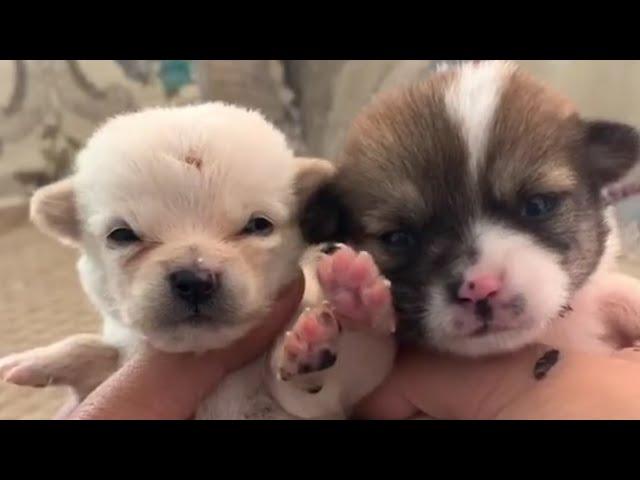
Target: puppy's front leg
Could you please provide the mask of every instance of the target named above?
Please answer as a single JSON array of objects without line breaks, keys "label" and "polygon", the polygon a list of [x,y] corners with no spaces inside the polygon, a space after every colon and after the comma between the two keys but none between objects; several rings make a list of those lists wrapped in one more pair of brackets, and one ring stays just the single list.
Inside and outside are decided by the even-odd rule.
[{"label": "puppy's front leg", "polygon": [[50,345],[10,355],[0,359],[0,379],[13,384],[34,387],[44,387],[49,385],[70,386],[81,401],[118,368],[120,359],[120,352],[116,347],[106,344],[101,336],[89,334],[80,334],[72,336]]},{"label": "puppy's front leg", "polygon": [[[317,265],[317,276],[324,300],[321,304],[302,312],[292,329],[286,333],[275,353],[276,374],[280,380],[291,383],[310,393],[316,393],[320,391],[340,355],[344,353],[339,351],[344,345],[352,346],[353,342],[342,342],[345,332],[358,332],[375,336],[390,337],[395,328],[395,316],[392,305],[389,281],[382,277],[371,256],[364,252],[358,253],[348,247],[344,246],[332,255],[322,256]],[[363,338],[362,349],[366,349],[368,344]]]}]

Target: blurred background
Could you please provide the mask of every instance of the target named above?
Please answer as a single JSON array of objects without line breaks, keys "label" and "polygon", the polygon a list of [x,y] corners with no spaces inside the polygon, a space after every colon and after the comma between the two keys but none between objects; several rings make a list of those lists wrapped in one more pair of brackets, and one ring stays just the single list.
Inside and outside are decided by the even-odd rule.
[{"label": "blurred background", "polygon": [[[67,174],[75,154],[96,127],[112,115],[149,106],[176,105],[212,100],[221,100],[259,109],[285,132],[298,153],[332,158],[338,151],[350,121],[372,95],[389,87],[422,79],[441,62],[386,60],[367,61],[345,60],[259,60],[251,61],[121,60],[105,61],[47,60],[2,60],[0,64],[0,271],[4,275],[0,293],[0,356],[49,343],[75,333],[97,331],[99,320],[81,291],[74,267],[76,252],[59,246],[34,230],[27,221],[28,198],[35,189]],[[568,95],[585,115],[622,121],[640,127],[640,61],[553,61],[518,61],[524,68]],[[67,392],[56,388],[37,390],[0,384],[0,419],[25,419],[50,418],[60,406]],[[640,216],[640,203],[631,198],[617,206],[626,228],[625,239],[635,245],[638,237],[634,223]],[[636,273],[635,255],[629,255],[624,266]]]}]

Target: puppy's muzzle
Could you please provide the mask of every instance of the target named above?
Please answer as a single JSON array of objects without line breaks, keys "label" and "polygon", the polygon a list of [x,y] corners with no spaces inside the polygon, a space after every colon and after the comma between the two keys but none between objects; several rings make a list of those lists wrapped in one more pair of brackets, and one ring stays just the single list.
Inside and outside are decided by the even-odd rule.
[{"label": "puppy's muzzle", "polygon": [[173,296],[177,299],[185,303],[196,312],[200,306],[212,300],[219,289],[220,283],[219,275],[208,270],[194,269],[184,269],[173,272],[168,276],[168,280]]}]

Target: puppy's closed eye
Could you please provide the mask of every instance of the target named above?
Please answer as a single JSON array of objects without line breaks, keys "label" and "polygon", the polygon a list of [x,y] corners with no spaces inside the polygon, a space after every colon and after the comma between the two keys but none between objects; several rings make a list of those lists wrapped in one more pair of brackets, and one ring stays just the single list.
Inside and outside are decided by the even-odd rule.
[{"label": "puppy's closed eye", "polygon": [[535,218],[545,218],[556,210],[560,202],[560,196],[548,194],[546,195],[540,195],[534,195],[529,197],[522,202],[520,213],[523,217],[532,219]]},{"label": "puppy's closed eye", "polygon": [[249,235],[268,236],[273,232],[274,228],[274,224],[268,219],[262,216],[253,216],[243,228],[241,232],[242,235]]},{"label": "puppy's closed eye", "polygon": [[108,234],[107,239],[109,243],[113,246],[126,246],[141,241],[140,237],[129,227],[119,227],[114,229]]},{"label": "puppy's closed eye", "polygon": [[404,251],[409,249],[414,246],[417,241],[415,233],[407,229],[401,229],[399,230],[389,231],[379,237],[380,241],[385,245],[385,247],[392,251]]},{"label": "puppy's closed eye", "polygon": [[543,219],[554,213],[561,205],[567,194],[548,193],[550,194],[538,194],[529,196],[521,202],[520,211],[520,216],[530,219]]}]

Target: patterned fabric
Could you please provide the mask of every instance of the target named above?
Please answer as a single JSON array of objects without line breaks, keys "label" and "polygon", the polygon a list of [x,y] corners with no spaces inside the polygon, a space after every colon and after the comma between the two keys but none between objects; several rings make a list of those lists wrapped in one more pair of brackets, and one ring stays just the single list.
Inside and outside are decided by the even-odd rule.
[{"label": "patterned fabric", "polygon": [[[23,194],[66,173],[75,153],[92,131],[109,116],[147,106],[181,104],[209,100],[221,100],[258,109],[286,132],[296,152],[333,158],[340,150],[347,128],[355,115],[376,93],[396,85],[418,81],[430,74],[439,64],[460,61],[398,60],[294,60],[190,61],[186,60],[40,61],[0,61],[0,195]],[[522,66],[570,96],[586,116],[616,119],[640,126],[640,95],[635,94],[640,81],[640,61],[520,61]],[[629,179],[636,185],[640,179]],[[611,193],[615,199],[620,192]]]},{"label": "patterned fabric", "polygon": [[230,61],[143,60],[83,61],[69,60],[18,60],[14,61],[0,61],[0,196],[24,196],[37,187],[50,182],[66,174],[76,153],[94,129],[111,116],[149,106],[186,104],[209,100],[224,100],[260,110],[288,133],[294,147],[300,151],[305,150],[295,127],[295,110],[292,104],[293,95],[286,87],[280,61]]},{"label": "patterned fabric", "polygon": [[187,91],[183,65],[168,65],[163,72],[161,62],[145,61],[41,61],[16,60],[0,62],[0,98],[6,99],[0,111],[0,189],[3,193],[36,187],[66,174],[75,154],[90,133],[108,117],[144,106],[200,100],[197,92]]},{"label": "patterned fabric", "polygon": [[160,68],[160,76],[165,92],[168,97],[172,97],[180,91],[182,87],[193,82],[192,71],[192,66],[191,62],[182,60],[162,60]]}]

